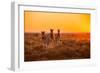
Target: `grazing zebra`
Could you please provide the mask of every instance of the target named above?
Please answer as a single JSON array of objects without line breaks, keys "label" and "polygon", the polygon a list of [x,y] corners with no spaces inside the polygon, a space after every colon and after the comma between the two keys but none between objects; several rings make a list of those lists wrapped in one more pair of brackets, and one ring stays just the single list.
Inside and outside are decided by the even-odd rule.
[{"label": "grazing zebra", "polygon": [[50,44],[50,35],[49,34],[45,34],[44,30],[42,33],[42,38],[43,48],[48,48],[49,42]]}]

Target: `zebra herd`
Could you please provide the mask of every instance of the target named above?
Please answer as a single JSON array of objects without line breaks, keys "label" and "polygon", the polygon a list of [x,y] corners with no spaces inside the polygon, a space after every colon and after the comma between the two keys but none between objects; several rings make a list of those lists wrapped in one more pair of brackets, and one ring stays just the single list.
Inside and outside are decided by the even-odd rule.
[{"label": "zebra herd", "polygon": [[45,31],[43,31],[41,32],[42,36],[42,41],[44,49],[45,48],[53,48],[58,45],[59,45],[60,42],[61,44],[60,35],[60,30],[58,29],[57,31],[59,32],[56,34],[53,33],[53,29],[50,29],[50,33],[46,34]]}]

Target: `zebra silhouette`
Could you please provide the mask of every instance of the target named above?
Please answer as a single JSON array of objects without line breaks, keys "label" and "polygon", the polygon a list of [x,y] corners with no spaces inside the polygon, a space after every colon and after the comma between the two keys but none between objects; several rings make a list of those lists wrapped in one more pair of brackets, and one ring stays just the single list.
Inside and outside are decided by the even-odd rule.
[{"label": "zebra silhouette", "polygon": [[44,30],[42,33],[42,38],[43,48],[48,48],[49,42],[50,44],[50,35],[49,34],[45,34]]}]

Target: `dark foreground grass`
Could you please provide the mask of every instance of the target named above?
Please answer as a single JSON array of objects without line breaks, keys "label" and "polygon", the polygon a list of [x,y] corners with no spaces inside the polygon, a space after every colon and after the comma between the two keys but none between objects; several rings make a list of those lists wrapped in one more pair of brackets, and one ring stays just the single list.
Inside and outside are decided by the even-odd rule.
[{"label": "dark foreground grass", "polygon": [[[24,50],[24,61],[38,61],[53,60],[60,60],[75,59],[85,59],[90,58],[90,43],[89,36],[87,41],[87,39],[82,40],[82,39],[79,40],[74,38],[76,37],[71,35],[70,37],[69,33],[67,36],[67,34],[63,36],[66,36],[66,38],[61,37],[61,43],[58,45],[57,45],[53,43],[55,46],[51,48],[52,47],[48,47],[48,48],[43,46],[43,43],[42,43],[40,34],[30,33],[25,33],[25,37],[24,40],[25,38],[24,46],[25,44],[24,48],[25,52]],[[70,39],[71,38],[73,39]]]}]

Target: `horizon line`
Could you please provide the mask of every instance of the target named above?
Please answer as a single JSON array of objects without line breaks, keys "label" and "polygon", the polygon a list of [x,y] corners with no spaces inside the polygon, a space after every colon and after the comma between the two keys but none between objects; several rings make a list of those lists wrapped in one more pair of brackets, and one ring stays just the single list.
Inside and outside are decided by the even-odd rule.
[{"label": "horizon line", "polygon": [[[89,32],[59,32],[62,33],[91,33]],[[23,32],[26,33],[42,33],[40,32]],[[51,33],[49,32],[44,32],[47,33]],[[52,32],[55,33],[59,33],[57,32]]]}]

